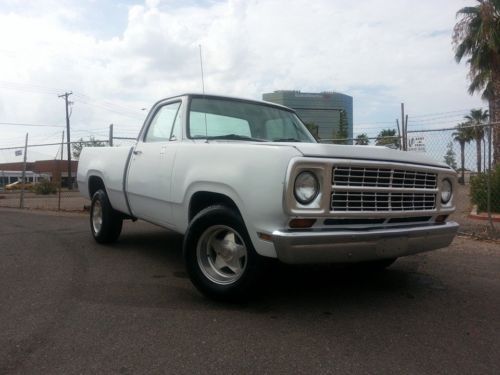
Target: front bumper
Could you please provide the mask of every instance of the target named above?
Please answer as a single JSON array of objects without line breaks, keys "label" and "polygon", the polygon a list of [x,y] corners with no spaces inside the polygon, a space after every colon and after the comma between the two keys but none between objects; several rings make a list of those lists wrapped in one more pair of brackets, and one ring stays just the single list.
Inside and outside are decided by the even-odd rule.
[{"label": "front bumper", "polygon": [[432,250],[448,246],[454,238],[459,226],[456,222],[446,222],[446,223],[427,226],[365,230],[346,230],[322,232],[290,231],[274,231],[272,235],[275,248],[279,259],[286,263],[294,264],[317,263],[356,262],[399,257]]}]

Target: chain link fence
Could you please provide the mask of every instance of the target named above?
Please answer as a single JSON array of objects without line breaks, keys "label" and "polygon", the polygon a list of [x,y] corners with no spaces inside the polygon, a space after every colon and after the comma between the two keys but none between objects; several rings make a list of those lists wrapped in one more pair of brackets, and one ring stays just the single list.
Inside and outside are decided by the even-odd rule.
[{"label": "chain link fence", "polygon": [[[447,164],[457,171],[459,184],[453,195],[457,210],[453,215],[452,219],[460,223],[462,233],[480,237],[495,238],[500,238],[500,165],[494,166],[492,162],[493,158],[492,135],[494,131],[500,131],[500,124],[462,125],[456,127],[433,129],[412,130],[407,132],[406,147],[407,151],[421,153],[433,159]],[[404,141],[394,130],[394,136],[378,137],[368,137],[349,139],[321,139],[321,143],[376,145],[381,145],[395,149],[405,149]]]},{"label": "chain link fence", "polygon": [[[481,237],[498,238],[500,231],[500,166],[494,167],[492,163],[492,146],[490,132],[500,131],[500,126],[486,124],[476,126],[435,129],[410,130],[407,135],[407,150],[424,154],[434,159],[448,164],[458,172],[459,183],[454,195],[457,209],[452,219],[461,223],[461,232]],[[21,160],[24,155],[24,146],[0,148],[0,155],[18,155],[14,163],[0,163],[0,207],[21,207],[35,209],[82,211],[89,203],[79,195],[76,184],[71,185],[68,175],[67,142],[60,143],[30,144],[26,147],[27,159],[25,174],[25,185],[21,183],[24,164]],[[381,137],[366,137],[361,144],[380,145],[397,149],[405,148],[401,138],[394,132],[395,136]],[[99,145],[132,146],[136,141],[135,137],[114,136],[110,130],[110,137],[106,139],[94,139]],[[353,144],[360,143],[359,139],[321,139],[321,143]],[[72,161],[71,176],[74,182],[77,169],[77,161]],[[72,150],[78,149],[79,142],[71,142]]]}]

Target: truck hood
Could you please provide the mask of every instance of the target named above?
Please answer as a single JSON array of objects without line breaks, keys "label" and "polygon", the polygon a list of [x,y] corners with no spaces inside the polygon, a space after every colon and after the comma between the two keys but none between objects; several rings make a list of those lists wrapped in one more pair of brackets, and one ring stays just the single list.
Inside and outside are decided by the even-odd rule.
[{"label": "truck hood", "polygon": [[362,146],[342,145],[303,143],[287,143],[285,144],[294,147],[304,155],[308,157],[331,158],[359,159],[370,160],[390,161],[441,167],[449,169],[448,165],[431,158],[422,153],[401,151],[379,146]]}]

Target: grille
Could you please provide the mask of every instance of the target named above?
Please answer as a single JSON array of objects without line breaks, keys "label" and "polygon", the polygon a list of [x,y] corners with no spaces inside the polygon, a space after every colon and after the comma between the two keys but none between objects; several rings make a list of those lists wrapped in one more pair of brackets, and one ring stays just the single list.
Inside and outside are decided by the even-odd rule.
[{"label": "grille", "polygon": [[407,211],[430,210],[435,208],[435,193],[424,193],[368,192],[338,191],[333,191],[331,199],[331,211]]},{"label": "grille", "polygon": [[437,184],[437,177],[436,173],[386,168],[372,168],[343,166],[335,166],[333,169],[333,184],[337,186],[369,187],[408,188],[436,189]]}]

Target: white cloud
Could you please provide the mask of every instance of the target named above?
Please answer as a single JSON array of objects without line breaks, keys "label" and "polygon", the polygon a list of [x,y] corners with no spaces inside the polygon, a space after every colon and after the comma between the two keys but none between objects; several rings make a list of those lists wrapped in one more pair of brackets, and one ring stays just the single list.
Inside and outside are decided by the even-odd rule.
[{"label": "white cloud", "polygon": [[[63,103],[51,89],[75,91],[72,121],[75,137],[84,136],[91,129],[99,129],[103,135],[109,122],[116,123],[116,131],[137,131],[144,115],[140,110],[162,97],[201,89],[198,45],[202,44],[207,91],[257,98],[264,92],[279,89],[300,89],[304,91],[334,90],[353,95],[355,102],[355,123],[390,121],[398,116],[400,101],[405,101],[410,112],[416,114],[468,108],[481,105],[480,100],[467,95],[466,66],[455,64],[451,47],[451,33],[457,9],[474,2],[465,0],[388,2],[380,0],[351,1],[343,0],[291,0],[231,0],[205,3],[147,0],[144,4],[129,6],[127,26],[120,35],[105,40],[72,25],[72,20],[78,24],[92,13],[79,2],[56,3],[51,0],[32,2],[24,11],[16,0],[13,7],[0,13],[0,122],[64,123]],[[25,129],[2,129],[1,147],[14,137],[22,138]],[[48,92],[53,95],[29,94],[26,90]],[[48,134],[29,128],[34,137]]]}]

